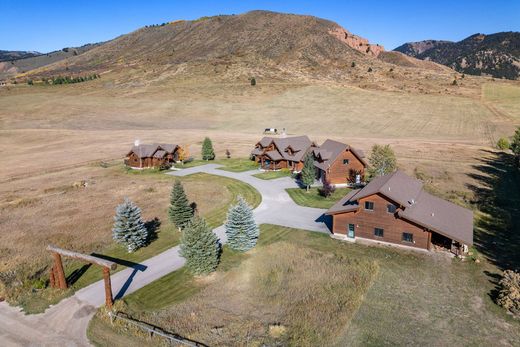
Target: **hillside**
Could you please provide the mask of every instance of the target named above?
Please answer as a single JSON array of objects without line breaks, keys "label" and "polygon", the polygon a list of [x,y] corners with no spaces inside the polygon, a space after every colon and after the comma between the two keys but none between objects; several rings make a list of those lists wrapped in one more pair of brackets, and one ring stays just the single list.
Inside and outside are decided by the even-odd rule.
[{"label": "hillside", "polygon": [[416,90],[442,92],[453,82],[453,71],[440,68],[434,64],[423,64],[410,58],[404,64],[402,59],[390,62],[378,58],[384,52],[384,48],[352,33],[333,22],[315,17],[262,11],[253,11],[238,15],[222,15],[190,21],[177,20],[160,26],[144,27],[106,43],[87,52],[32,71],[19,78],[63,75],[79,75],[94,72],[110,78],[118,85],[139,86],[154,84],[158,85],[189,80],[208,80],[212,82],[229,82],[246,81],[253,76],[259,81],[284,82],[300,82],[321,81],[351,84],[363,88],[394,90]]},{"label": "hillside", "polygon": [[0,62],[26,58],[41,55],[41,53],[32,51],[14,51],[0,50]]},{"label": "hillside", "polygon": [[395,50],[413,57],[424,60],[428,60],[448,66],[460,72],[475,75],[490,75],[497,78],[520,79],[520,32],[502,32],[490,35],[476,34],[458,42],[440,41],[429,40],[418,42],[408,43],[396,48]]},{"label": "hillside", "polygon": [[[11,55],[15,59],[7,59],[3,62],[0,58],[0,80],[7,79],[26,72],[75,56],[79,55],[102,44],[103,43],[96,43],[94,44],[88,44],[78,47],[63,48],[62,50],[55,51],[43,54],[35,52],[22,52],[27,54],[20,54],[16,59],[16,55]],[[2,52],[5,52],[0,50],[0,57]]]}]

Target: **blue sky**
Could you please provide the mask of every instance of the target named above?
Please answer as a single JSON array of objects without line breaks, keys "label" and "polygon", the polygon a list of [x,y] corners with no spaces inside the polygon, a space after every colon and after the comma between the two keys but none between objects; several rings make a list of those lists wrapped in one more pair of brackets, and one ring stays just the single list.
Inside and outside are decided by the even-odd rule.
[{"label": "blue sky", "polygon": [[459,40],[475,33],[492,33],[502,31],[520,31],[520,0],[455,0],[449,1],[445,0],[357,1],[256,1],[238,0],[160,1],[156,0],[140,1],[129,0],[123,1],[112,0],[26,1],[0,0],[0,50],[31,50],[46,52],[67,47],[108,40],[146,25],[181,19],[195,19],[199,17],[220,14],[237,14],[256,9],[312,15],[335,21],[351,32],[392,49],[405,42],[432,39]]}]

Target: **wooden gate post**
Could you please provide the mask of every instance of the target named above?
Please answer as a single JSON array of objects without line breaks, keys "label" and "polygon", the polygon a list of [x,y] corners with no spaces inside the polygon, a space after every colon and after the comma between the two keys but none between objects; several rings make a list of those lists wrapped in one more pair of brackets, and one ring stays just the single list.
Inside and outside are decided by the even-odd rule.
[{"label": "wooden gate post", "polygon": [[110,268],[106,267],[103,267],[103,273],[105,289],[106,305],[107,308],[111,309],[113,304],[113,298],[111,285],[110,272]]},{"label": "wooden gate post", "polygon": [[55,262],[54,266],[56,272],[58,283],[60,289],[66,289],[67,287],[64,271],[61,258],[61,255],[55,252],[53,254]]},{"label": "wooden gate post", "polygon": [[56,288],[56,281],[54,273],[55,273],[54,268],[54,264],[50,269],[50,284],[51,288]]}]

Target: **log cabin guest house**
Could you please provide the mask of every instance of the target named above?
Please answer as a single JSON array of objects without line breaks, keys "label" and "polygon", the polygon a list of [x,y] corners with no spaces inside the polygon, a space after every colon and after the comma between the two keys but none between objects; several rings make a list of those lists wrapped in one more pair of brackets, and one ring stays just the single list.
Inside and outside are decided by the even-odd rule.
[{"label": "log cabin guest house", "polygon": [[332,232],[334,236],[348,240],[354,240],[359,238],[429,250],[441,249],[448,250],[457,255],[464,254],[473,243],[473,215],[472,211],[431,195],[424,190],[422,182],[411,177],[400,170],[390,174],[376,178],[361,189],[352,190],[325,213],[332,217]]},{"label": "log cabin guest house", "polygon": [[135,169],[154,168],[158,168],[164,165],[170,165],[176,162],[179,158],[180,146],[173,144],[138,144],[137,142],[127,154],[124,161],[125,165]]},{"label": "log cabin guest house", "polygon": [[364,180],[365,170],[367,166],[364,153],[346,144],[328,139],[322,145],[313,150],[315,160],[314,164],[317,170],[317,178],[324,183],[327,182],[332,185],[339,186],[353,184],[361,184]]}]

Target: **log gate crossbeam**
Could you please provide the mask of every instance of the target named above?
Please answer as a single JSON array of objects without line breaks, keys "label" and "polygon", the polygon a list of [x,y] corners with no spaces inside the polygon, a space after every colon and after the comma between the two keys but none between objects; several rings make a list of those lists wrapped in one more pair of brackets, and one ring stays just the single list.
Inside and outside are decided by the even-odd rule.
[{"label": "log gate crossbeam", "polygon": [[64,271],[61,257],[64,256],[100,266],[103,268],[103,274],[105,289],[105,300],[107,308],[111,308],[113,304],[113,298],[110,275],[110,270],[114,270],[118,267],[116,263],[108,260],[97,257],[63,249],[48,244],[47,250],[53,254],[54,264],[51,269],[50,276],[50,285],[54,288],[67,289],[67,284]]}]

